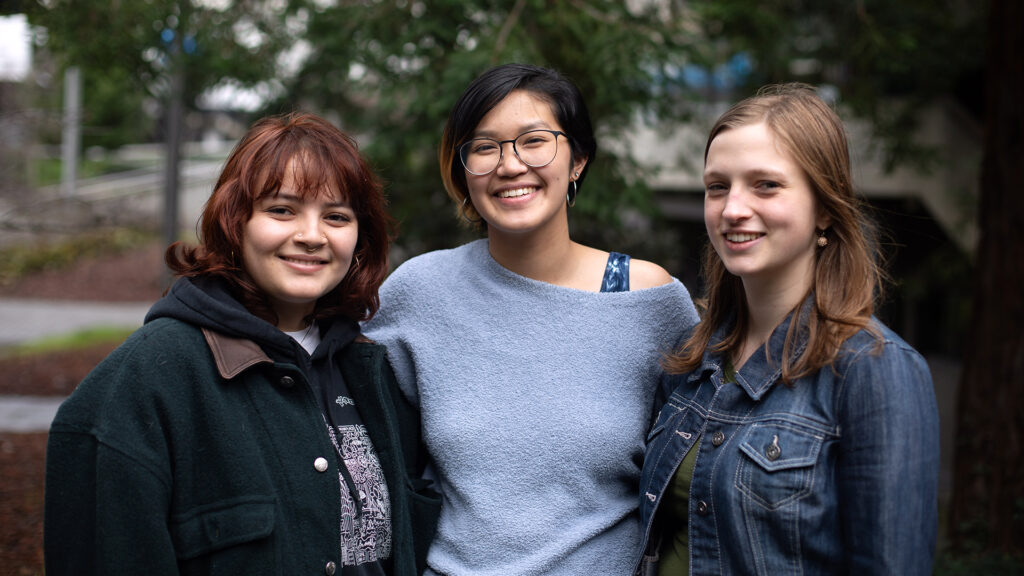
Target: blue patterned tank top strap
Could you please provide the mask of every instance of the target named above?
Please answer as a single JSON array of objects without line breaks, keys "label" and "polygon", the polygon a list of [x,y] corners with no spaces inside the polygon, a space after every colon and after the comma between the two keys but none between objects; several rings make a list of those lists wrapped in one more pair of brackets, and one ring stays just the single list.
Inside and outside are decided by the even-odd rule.
[{"label": "blue patterned tank top strap", "polygon": [[605,271],[600,292],[624,292],[629,291],[629,268],[630,256],[614,252],[610,252]]}]

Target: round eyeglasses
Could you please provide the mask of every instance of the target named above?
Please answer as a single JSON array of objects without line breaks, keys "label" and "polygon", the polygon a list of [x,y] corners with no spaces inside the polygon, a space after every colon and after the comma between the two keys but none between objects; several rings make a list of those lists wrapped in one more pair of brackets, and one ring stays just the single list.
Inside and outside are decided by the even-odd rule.
[{"label": "round eyeglasses", "polygon": [[496,140],[489,138],[475,138],[459,146],[459,154],[464,167],[471,174],[479,176],[488,174],[495,170],[500,163],[503,156],[503,144],[511,142],[514,153],[519,160],[528,166],[535,168],[543,167],[551,163],[557,154],[557,139],[559,135],[569,137],[563,132],[555,130],[538,129],[525,132],[510,140]]}]

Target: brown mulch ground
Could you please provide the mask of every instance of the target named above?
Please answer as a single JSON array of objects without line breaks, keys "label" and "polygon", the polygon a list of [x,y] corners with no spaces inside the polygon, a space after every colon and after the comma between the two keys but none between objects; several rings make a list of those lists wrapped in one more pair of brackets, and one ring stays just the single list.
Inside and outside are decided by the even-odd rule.
[{"label": "brown mulch ground", "polygon": [[[42,546],[44,462],[47,433],[25,434],[0,433],[0,576],[31,576],[43,574]],[[163,274],[162,247],[155,242],[120,254],[84,259],[63,270],[49,270],[34,274],[12,285],[0,286],[0,297],[106,301],[155,301],[162,292]],[[115,344],[108,343],[90,347],[31,356],[21,356],[0,353],[0,395],[44,395],[67,396],[88,372],[114,348]]]},{"label": "brown mulch ground", "polygon": [[38,272],[9,285],[0,285],[0,297],[117,302],[155,301],[163,293],[164,281],[163,245],[155,241],[140,246],[135,249],[113,255],[84,258],[65,268]]},{"label": "brown mulch ground", "polygon": [[0,395],[57,396],[66,396],[71,393],[84,376],[115,348],[118,343],[104,343],[93,346],[64,351],[23,356],[17,355],[0,356]]},{"label": "brown mulch ground", "polygon": [[15,576],[43,575],[42,532],[44,461],[47,433],[19,434],[0,433],[0,574]]}]

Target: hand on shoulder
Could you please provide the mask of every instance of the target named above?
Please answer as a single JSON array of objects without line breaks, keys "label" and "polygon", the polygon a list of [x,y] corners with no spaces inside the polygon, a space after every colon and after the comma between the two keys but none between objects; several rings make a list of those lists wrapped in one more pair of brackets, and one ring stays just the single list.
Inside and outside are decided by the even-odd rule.
[{"label": "hand on shoulder", "polygon": [[635,259],[631,259],[630,264],[630,290],[639,290],[659,286],[670,283],[672,279],[671,275],[662,267],[649,261]]}]

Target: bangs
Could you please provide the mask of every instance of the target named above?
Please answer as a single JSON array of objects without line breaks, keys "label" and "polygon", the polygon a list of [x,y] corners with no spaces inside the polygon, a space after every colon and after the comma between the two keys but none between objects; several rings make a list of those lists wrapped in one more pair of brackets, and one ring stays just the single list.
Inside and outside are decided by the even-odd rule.
[{"label": "bangs", "polygon": [[254,202],[268,196],[276,196],[281,193],[283,184],[290,178],[291,187],[287,192],[303,200],[327,197],[334,201],[350,203],[352,181],[357,179],[351,167],[341,158],[334,158],[329,150],[304,147],[297,142],[291,147],[287,141],[269,154],[264,168],[256,179],[259,183],[253,189],[255,193],[253,197]]}]

